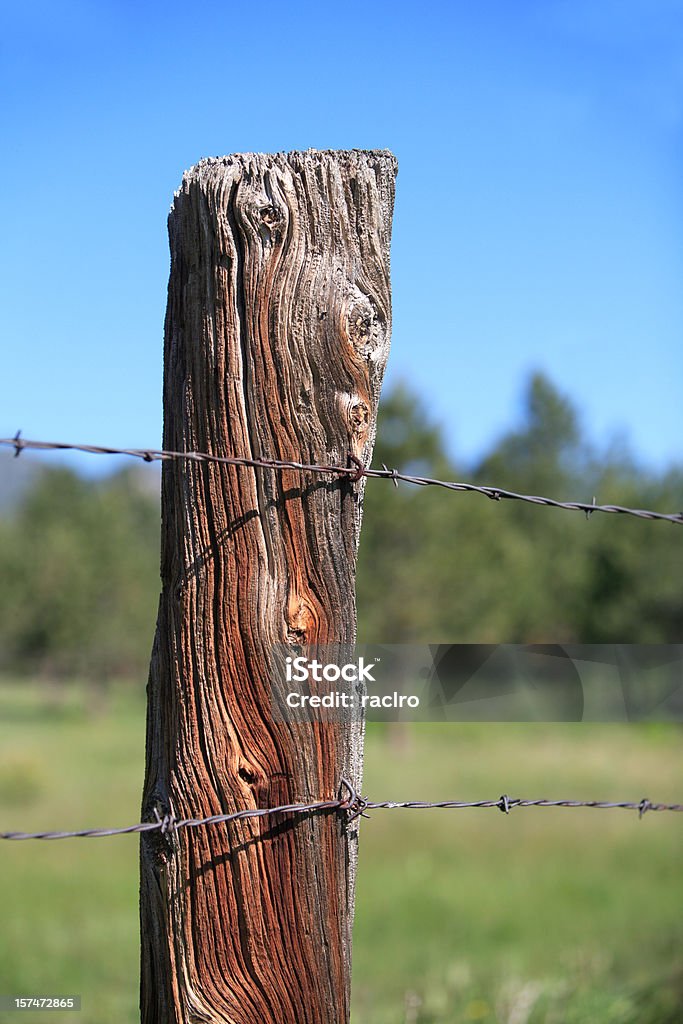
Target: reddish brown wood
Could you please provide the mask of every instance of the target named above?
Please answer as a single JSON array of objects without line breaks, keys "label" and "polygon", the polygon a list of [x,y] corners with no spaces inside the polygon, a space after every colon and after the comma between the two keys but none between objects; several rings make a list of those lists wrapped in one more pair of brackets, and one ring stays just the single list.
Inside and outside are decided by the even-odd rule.
[{"label": "reddish brown wood", "polygon": [[[171,266],[165,336],[164,447],[228,455],[345,464],[350,451],[368,464],[373,446],[376,408],[390,336],[389,247],[396,163],[388,151],[312,152],[269,155],[244,154],[201,162],[184,176],[169,218]],[[362,482],[240,467],[172,462],[164,464],[162,504],[162,594],[150,673],[144,819],[171,811],[178,818],[337,797],[343,773],[360,785],[363,733],[359,724],[278,724],[272,719],[267,664],[272,643],[322,643],[355,638],[355,559],[361,519]],[[141,849],[142,1015],[143,1024],[198,1021],[238,1024],[339,1024],[348,1020],[352,912],[357,830],[335,812],[275,821],[266,818],[143,836]]]}]

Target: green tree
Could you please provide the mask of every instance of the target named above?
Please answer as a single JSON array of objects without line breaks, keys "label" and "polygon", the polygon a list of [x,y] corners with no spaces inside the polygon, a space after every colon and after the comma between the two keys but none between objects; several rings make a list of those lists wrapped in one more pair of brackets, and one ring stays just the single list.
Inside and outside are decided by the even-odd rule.
[{"label": "green tree", "polygon": [[[577,631],[585,642],[646,643],[680,643],[683,633],[683,537],[680,527],[666,523],[614,516],[591,516],[588,542],[586,587],[577,618]],[[666,512],[683,510],[683,470],[674,468],[659,474],[647,473],[637,468],[628,457],[620,456],[604,463],[595,488],[600,501],[628,507],[657,509]]]},{"label": "green tree", "polygon": [[[443,642],[495,642],[504,638],[507,627],[507,604],[500,576],[517,557],[500,528],[496,509],[479,497],[432,488],[419,488],[403,483],[395,490],[387,481],[367,481],[364,517],[359,556],[358,579],[359,636],[365,641],[378,643]],[[447,453],[441,429],[430,421],[422,403],[403,385],[391,393],[381,402],[374,465],[394,466],[421,475],[452,479],[458,474]]]},{"label": "green tree", "polygon": [[[560,642],[577,640],[576,622],[586,585],[588,532],[585,519],[572,512],[505,500],[499,508],[500,527],[516,556],[513,570],[502,583],[508,593],[509,617],[506,638],[513,642]],[[571,402],[542,373],[531,375],[526,388],[521,424],[505,434],[475,470],[476,481],[526,494],[591,502],[594,484],[590,450],[582,434],[577,414]]]},{"label": "green tree", "polygon": [[139,488],[134,471],[127,470],[94,484],[65,469],[44,470],[10,520],[3,523],[0,532],[0,574],[4,584],[0,593],[0,646],[2,667],[58,678],[76,675],[106,680],[115,675],[129,676],[145,674],[151,646],[158,593],[159,502]]},{"label": "green tree", "polygon": [[520,426],[507,432],[477,468],[477,476],[491,481],[507,489],[541,494],[577,483],[583,478],[590,453],[582,436],[576,412],[569,398],[561,393],[544,374],[536,372],[531,375],[525,391],[522,422]]},{"label": "green tree", "polygon": [[[446,491],[368,480],[358,568],[359,636],[370,642],[560,643],[564,642],[631,643],[678,642],[683,631],[683,537],[678,526],[601,514],[585,517],[575,512]],[[595,494],[597,502],[669,510],[683,509],[683,472],[674,469],[662,474],[644,472],[623,448],[596,454],[583,435],[574,406],[547,378],[537,372],[528,383],[521,422],[505,434],[467,478],[514,491],[590,503]],[[429,419],[421,402],[403,385],[381,402],[374,465],[398,466],[425,475],[456,479],[459,472],[448,457],[442,433]]]}]

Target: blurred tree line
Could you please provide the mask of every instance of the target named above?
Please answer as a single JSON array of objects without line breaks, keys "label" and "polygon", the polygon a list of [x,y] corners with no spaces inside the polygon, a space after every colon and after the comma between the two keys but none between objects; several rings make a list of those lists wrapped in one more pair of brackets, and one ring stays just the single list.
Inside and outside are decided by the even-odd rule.
[{"label": "blurred tree line", "polygon": [[[358,578],[359,638],[367,642],[496,643],[671,643],[683,640],[683,529],[676,525],[598,513],[587,518],[580,513],[402,484],[397,488],[367,481]],[[374,462],[428,476],[457,479],[566,500],[615,504],[666,511],[683,510],[683,467],[663,473],[646,472],[623,449],[597,454],[582,434],[574,406],[542,374],[534,374],[527,384],[522,422],[503,437],[478,465],[467,470],[449,461],[441,431],[430,422],[419,399],[405,387],[396,389],[382,404]]]},{"label": "blurred tree line", "polygon": [[[598,514],[591,516],[465,494],[368,481],[358,569],[359,638],[368,642],[653,643],[682,641],[683,626],[683,530],[671,524]],[[140,481],[146,468],[125,470],[100,481],[87,480],[64,468],[43,468],[19,501],[0,518],[0,671],[53,678],[145,678],[152,644],[159,589],[159,497]],[[374,463],[447,479],[467,479],[522,492],[578,500],[674,511],[683,508],[683,469],[653,474],[634,464],[627,451],[615,449],[597,455],[581,432],[573,404],[539,373],[529,380],[522,423],[502,437],[480,464],[467,470],[451,462],[442,433],[429,419],[418,397],[403,385],[382,401]]]},{"label": "blurred tree line", "polygon": [[42,468],[18,504],[0,522],[0,670],[58,680],[70,677],[92,678],[104,683],[115,677],[145,677],[152,644],[159,591],[159,498],[141,482],[139,470],[130,468],[99,481],[85,479],[66,468]]}]

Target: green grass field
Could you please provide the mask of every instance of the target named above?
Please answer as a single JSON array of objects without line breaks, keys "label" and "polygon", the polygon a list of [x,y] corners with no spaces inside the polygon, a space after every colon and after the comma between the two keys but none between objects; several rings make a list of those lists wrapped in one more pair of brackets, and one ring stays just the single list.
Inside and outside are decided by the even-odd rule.
[{"label": "green grass field", "polygon": [[[683,1021],[683,815],[650,813],[640,822],[636,813],[617,810],[519,809],[507,817],[495,810],[377,811],[362,826],[354,945],[353,1024],[441,1024],[473,1021],[494,1024],[672,1024]],[[681,800],[683,785],[683,732],[678,726],[570,725],[420,725],[401,733],[376,726],[368,731],[364,793],[375,799],[476,799],[500,796]],[[0,992],[81,993],[84,1011],[57,1017],[78,1024],[128,1024],[138,1019],[137,838],[122,838],[0,844]],[[128,824],[138,818],[143,763],[144,701],[126,688],[113,690],[106,711],[87,712],[82,692],[75,687],[56,703],[34,686],[0,684],[0,830]],[[25,1024],[45,1020],[44,1014],[22,1013]]]}]

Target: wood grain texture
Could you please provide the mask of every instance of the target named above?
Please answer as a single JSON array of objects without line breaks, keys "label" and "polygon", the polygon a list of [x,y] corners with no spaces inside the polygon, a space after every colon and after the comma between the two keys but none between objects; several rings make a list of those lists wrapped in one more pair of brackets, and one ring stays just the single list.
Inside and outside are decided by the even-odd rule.
[{"label": "wood grain texture", "polygon": [[[164,448],[345,465],[350,451],[368,464],[374,440],[376,409],[390,338],[389,250],[396,161],[387,151],[307,152],[272,155],[244,154],[202,161],[185,175],[169,216],[171,265],[165,333]],[[342,774],[361,784],[362,728],[359,724],[285,724],[272,721],[267,663],[272,645],[352,641],[355,637],[355,560],[361,520],[362,482],[242,467],[165,462],[162,489],[162,592],[148,688],[147,758],[142,820],[171,811],[179,819],[294,802],[337,798]],[[264,818],[141,837],[141,1008],[143,1024],[179,1022],[342,1024],[349,1015],[350,956],[357,832],[334,813],[273,820]]]}]

